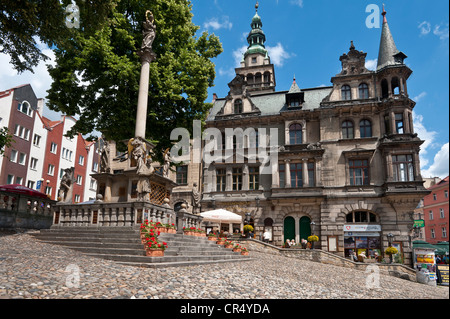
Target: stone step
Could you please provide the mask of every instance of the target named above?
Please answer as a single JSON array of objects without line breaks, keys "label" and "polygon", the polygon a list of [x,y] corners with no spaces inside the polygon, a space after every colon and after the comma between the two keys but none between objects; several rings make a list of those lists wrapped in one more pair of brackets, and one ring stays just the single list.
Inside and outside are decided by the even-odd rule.
[{"label": "stone step", "polygon": [[33,236],[43,242],[53,244],[58,244],[83,253],[89,256],[111,260],[119,263],[143,267],[163,267],[236,261],[251,260],[248,256],[243,256],[226,248],[222,245],[217,245],[215,241],[211,241],[204,237],[189,236],[182,234],[178,234],[160,233],[159,240],[168,243],[168,247],[165,251],[165,257],[151,257],[145,256],[145,251],[144,246],[141,242],[139,234],[139,229],[128,227],[104,227],[100,228],[80,227],[63,227],[46,230],[42,230]]},{"label": "stone step", "polygon": [[208,260],[187,261],[171,262],[148,263],[130,262],[122,262],[118,261],[117,263],[124,265],[137,267],[154,268],[177,267],[188,266],[201,265],[210,264],[236,262],[244,262],[254,260],[251,258],[241,258],[239,259],[231,259],[215,260],[212,262]]}]

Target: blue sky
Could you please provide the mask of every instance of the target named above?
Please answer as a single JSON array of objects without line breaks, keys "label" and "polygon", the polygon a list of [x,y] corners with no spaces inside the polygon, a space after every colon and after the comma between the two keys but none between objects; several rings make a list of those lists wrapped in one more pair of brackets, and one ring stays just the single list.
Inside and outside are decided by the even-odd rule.
[{"label": "blue sky", "polygon": [[[275,66],[276,89],[280,91],[289,89],[295,73],[296,80],[301,88],[306,88],[331,85],[330,79],[341,71],[339,57],[349,49],[352,39],[356,48],[367,53],[367,68],[373,68],[376,64],[381,32],[381,28],[367,28],[366,19],[373,12],[365,12],[368,5],[377,5],[381,12],[383,2],[386,8],[388,22],[398,49],[407,55],[406,64],[414,71],[408,81],[408,95],[417,102],[414,111],[415,130],[425,142],[421,148],[421,159],[422,173],[424,177],[438,176],[442,178],[448,175],[449,155],[449,2],[444,0],[425,1],[421,0],[393,0],[375,1],[353,0],[259,0],[258,13],[263,21],[263,29],[267,38],[266,47]],[[213,92],[222,97],[226,96],[229,89],[227,85],[234,77],[234,68],[238,66],[242,51],[247,47],[246,37],[250,29],[250,22],[255,13],[255,0],[192,0],[194,17],[193,22],[200,27],[199,33],[206,30],[217,35],[221,40],[224,52],[212,61],[216,64],[216,75],[215,86],[209,89],[209,96],[207,102],[211,102]],[[9,57],[0,54],[0,91],[21,84],[30,83],[38,97],[44,97],[52,81],[43,62],[37,67],[34,74],[27,72],[17,75],[9,63]],[[43,114],[55,120],[58,116],[48,110]],[[44,53],[53,58],[53,53],[47,48],[43,47]]]},{"label": "blue sky", "polygon": [[[415,130],[426,142],[422,145],[421,158],[422,173],[424,177],[438,176],[442,178],[448,175],[449,153],[449,6],[448,1],[398,0],[373,1],[351,0],[259,0],[258,14],[261,18],[271,61],[275,65],[276,89],[280,91],[289,89],[294,75],[300,88],[306,88],[331,85],[330,78],[340,72],[341,68],[339,57],[348,52],[352,39],[356,48],[367,53],[367,67],[372,69],[376,66],[381,32],[381,28],[368,28],[365,21],[374,11],[365,9],[372,4],[378,6],[381,14],[383,2],[386,8],[388,22],[398,49],[409,57],[404,62],[414,71],[407,83],[409,96],[417,102],[414,111]],[[212,101],[212,93],[216,93],[219,97],[225,97],[229,90],[227,84],[234,78],[234,68],[238,66],[242,50],[247,46],[246,37],[251,28],[250,22],[255,13],[255,0],[193,0],[194,23],[201,27],[200,32],[206,30],[218,36],[222,43],[224,52],[214,60],[216,67],[216,75],[215,86],[209,89],[208,101]],[[380,14],[379,23],[381,27],[382,19]]]}]

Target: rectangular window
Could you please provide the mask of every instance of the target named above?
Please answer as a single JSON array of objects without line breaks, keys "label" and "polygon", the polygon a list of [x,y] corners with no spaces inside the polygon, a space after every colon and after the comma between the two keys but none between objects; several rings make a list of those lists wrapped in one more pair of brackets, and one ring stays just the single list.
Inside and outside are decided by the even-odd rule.
[{"label": "rectangular window", "polygon": [[293,163],[291,164],[290,165],[291,185],[291,187],[303,187],[302,170],[302,163]]},{"label": "rectangular window", "polygon": [[52,187],[46,186],[45,189],[45,193],[46,195],[50,195],[51,196],[52,191]]},{"label": "rectangular window", "polygon": [[84,156],[79,155],[81,156],[79,156],[79,160],[78,164],[82,166],[84,165]]},{"label": "rectangular window", "polygon": [[36,170],[36,168],[38,160],[35,158],[31,158],[30,163],[30,169],[32,170]]},{"label": "rectangular window", "polygon": [[19,164],[21,165],[25,165],[26,163],[26,154],[24,153],[20,153],[19,156]]},{"label": "rectangular window", "polygon": [[17,177],[16,180],[16,184],[22,185],[23,181],[23,178],[21,177]]},{"label": "rectangular window", "polygon": [[187,184],[187,180],[188,166],[186,165],[184,166],[178,166],[176,169],[176,181],[178,184],[185,185]]},{"label": "rectangular window", "polygon": [[399,134],[403,134],[404,132],[403,114],[401,113],[396,113],[395,116],[395,125],[396,133]]},{"label": "rectangular window", "polygon": [[445,218],[444,208],[443,210],[443,208],[440,208],[440,218]]},{"label": "rectangular window", "polygon": [[80,201],[80,195],[76,194],[74,198],[74,202],[77,203],[81,202]]},{"label": "rectangular window", "polygon": [[280,188],[284,188],[285,186],[285,164],[279,164],[279,176]]},{"label": "rectangular window", "polygon": [[98,164],[99,163],[95,162],[93,164],[93,170],[94,172],[98,172]]},{"label": "rectangular window", "polygon": [[429,220],[433,220],[434,219],[433,215],[433,211],[431,209],[429,212]]},{"label": "rectangular window", "polygon": [[369,171],[368,160],[349,160],[349,166],[350,184],[351,186],[360,185],[369,185]]},{"label": "rectangular window", "polygon": [[447,229],[444,227],[442,227],[442,238],[446,238],[447,236]]},{"label": "rectangular window", "polygon": [[95,190],[96,188],[96,180],[92,178],[91,177],[90,184],[90,188],[91,190]]},{"label": "rectangular window", "polygon": [[448,198],[448,191],[446,190],[444,190],[444,197],[447,198]]},{"label": "rectangular window", "polygon": [[34,189],[35,182],[30,180],[29,180],[27,184],[27,187],[33,189]]},{"label": "rectangular window", "polygon": [[82,185],[82,176],[81,175],[77,175],[77,180],[76,181],[78,185]]},{"label": "rectangular window", "polygon": [[436,238],[435,230],[434,229],[430,229],[431,237],[431,238],[435,239],[433,238]]},{"label": "rectangular window", "polygon": [[249,190],[258,190],[259,188],[259,167],[250,167],[249,170]]},{"label": "rectangular window", "polygon": [[42,137],[37,134],[34,134],[33,143],[33,145],[39,147],[40,142],[41,138]]},{"label": "rectangular window", "polygon": [[53,176],[54,174],[54,172],[55,166],[51,164],[49,164],[48,167],[48,175],[49,175]]},{"label": "rectangular window", "polygon": [[12,175],[8,174],[7,180],[7,184],[13,184],[14,182],[14,175]]},{"label": "rectangular window", "polygon": [[17,158],[18,152],[15,150],[11,150],[10,161],[13,162],[17,162]]},{"label": "rectangular window", "polygon": [[233,186],[233,190],[242,190],[242,168],[233,168],[232,174]]},{"label": "rectangular window", "polygon": [[216,191],[225,191],[226,189],[226,170],[224,169],[217,169],[216,172]]},{"label": "rectangular window", "polygon": [[413,181],[414,179],[414,171],[413,164],[412,155],[393,155],[392,158],[393,167],[394,175],[394,180],[403,182],[404,181]]},{"label": "rectangular window", "polygon": [[54,154],[58,153],[57,152],[57,144],[53,142],[51,144],[50,152]]},{"label": "rectangular window", "polygon": [[315,179],[314,168],[314,164],[313,162],[309,162],[307,165],[308,169],[308,177],[309,187],[314,187],[315,185]]},{"label": "rectangular window", "polygon": [[433,193],[433,200],[437,201],[435,200],[437,200],[437,196],[436,193]]}]

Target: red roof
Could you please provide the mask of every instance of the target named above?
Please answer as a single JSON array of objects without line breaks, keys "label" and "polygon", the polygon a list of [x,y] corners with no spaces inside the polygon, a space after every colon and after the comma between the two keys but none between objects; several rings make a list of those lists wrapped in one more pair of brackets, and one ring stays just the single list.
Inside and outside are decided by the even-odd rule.
[{"label": "red roof", "polygon": [[444,186],[444,185],[449,183],[449,176],[446,177],[442,180],[429,188],[428,188],[429,190]]}]

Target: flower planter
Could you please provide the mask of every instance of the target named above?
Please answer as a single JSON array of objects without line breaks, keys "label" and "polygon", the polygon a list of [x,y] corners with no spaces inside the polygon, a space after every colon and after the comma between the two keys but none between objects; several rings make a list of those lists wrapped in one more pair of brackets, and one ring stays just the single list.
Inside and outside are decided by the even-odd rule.
[{"label": "flower planter", "polygon": [[216,237],[209,236],[208,239],[210,241],[216,241],[219,239]]},{"label": "flower planter", "polygon": [[233,247],[232,243],[231,245],[226,245],[223,247],[228,248],[233,248]]},{"label": "flower planter", "polygon": [[172,228],[167,228],[167,233],[174,234],[176,234],[176,229]]},{"label": "flower planter", "polygon": [[220,245],[224,245],[226,240],[225,238],[219,238],[216,243]]},{"label": "flower planter", "polygon": [[249,252],[247,251],[243,252],[245,251],[241,251],[241,255],[248,256],[249,254]]},{"label": "flower planter", "polygon": [[162,232],[166,232],[167,228],[166,230],[166,227],[164,227],[158,226],[160,227],[156,227],[156,231]]},{"label": "flower planter", "polygon": [[151,249],[146,249],[146,256],[153,257],[163,257],[164,255],[164,249],[154,248],[149,248]]},{"label": "flower planter", "polygon": [[241,252],[241,248],[235,248],[234,247],[233,252]]}]

